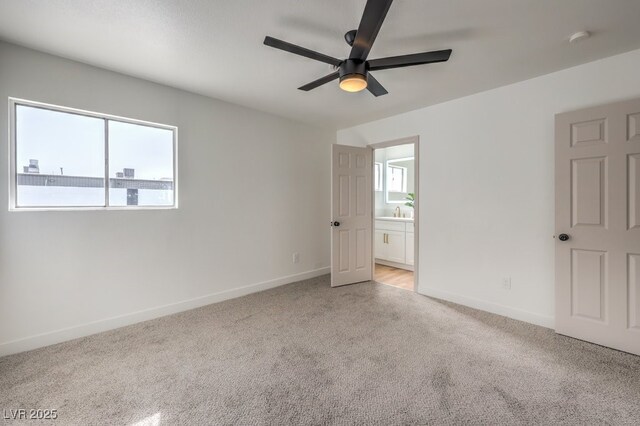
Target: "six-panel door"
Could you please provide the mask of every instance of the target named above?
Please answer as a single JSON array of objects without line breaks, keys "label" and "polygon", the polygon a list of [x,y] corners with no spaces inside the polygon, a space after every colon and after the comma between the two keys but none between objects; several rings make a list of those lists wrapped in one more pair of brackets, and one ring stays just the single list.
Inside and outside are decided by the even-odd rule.
[{"label": "six-panel door", "polygon": [[332,227],[332,252],[331,285],[336,286],[371,280],[372,276],[372,187],[372,150],[368,148],[361,148],[338,145],[332,145],[332,222],[339,225]]},{"label": "six-panel door", "polygon": [[556,115],[556,237],[564,233],[568,235],[566,242],[556,238],[556,332],[640,355],[640,100],[635,100]]}]

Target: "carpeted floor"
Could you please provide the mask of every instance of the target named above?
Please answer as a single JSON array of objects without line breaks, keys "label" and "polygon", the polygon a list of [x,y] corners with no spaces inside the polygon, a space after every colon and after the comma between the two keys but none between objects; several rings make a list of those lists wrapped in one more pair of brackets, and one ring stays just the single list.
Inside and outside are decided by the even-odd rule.
[{"label": "carpeted floor", "polygon": [[0,359],[0,410],[22,408],[58,409],[58,424],[229,424],[539,424],[640,424],[640,358],[557,335],[546,329],[432,299],[393,287],[368,282],[331,290],[328,275],[206,307],[45,348]]}]

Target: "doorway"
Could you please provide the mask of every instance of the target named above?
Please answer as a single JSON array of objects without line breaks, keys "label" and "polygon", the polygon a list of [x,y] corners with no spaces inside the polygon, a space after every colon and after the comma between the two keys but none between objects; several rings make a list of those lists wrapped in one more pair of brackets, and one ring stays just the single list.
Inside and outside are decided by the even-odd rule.
[{"label": "doorway", "polygon": [[413,137],[371,145],[368,146],[373,149],[373,193],[372,197],[373,209],[373,280],[379,283],[416,292],[417,275],[416,260],[418,240],[415,236],[417,232],[418,156],[418,137]]}]

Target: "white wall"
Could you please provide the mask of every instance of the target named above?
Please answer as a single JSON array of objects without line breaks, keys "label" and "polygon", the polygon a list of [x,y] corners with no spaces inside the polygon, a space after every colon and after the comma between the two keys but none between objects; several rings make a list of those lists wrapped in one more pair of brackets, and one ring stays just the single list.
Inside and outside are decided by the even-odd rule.
[{"label": "white wall", "polygon": [[[0,42],[0,135],[4,149],[0,149],[0,232],[0,355],[27,349],[181,310],[329,271],[329,231],[326,225],[329,215],[330,144],[335,142],[335,132],[322,131],[274,116]],[[143,211],[8,212],[7,100],[9,96],[179,126],[179,210]],[[300,264],[292,264],[292,253],[300,252]]]},{"label": "white wall", "polygon": [[[415,135],[420,137],[420,177],[419,292],[465,304],[542,325],[553,327],[554,302],[554,117],[557,113],[640,96],[640,50],[624,54],[456,100],[339,131],[338,144],[363,145]],[[512,277],[512,290],[504,290],[500,284],[502,277]]]}]

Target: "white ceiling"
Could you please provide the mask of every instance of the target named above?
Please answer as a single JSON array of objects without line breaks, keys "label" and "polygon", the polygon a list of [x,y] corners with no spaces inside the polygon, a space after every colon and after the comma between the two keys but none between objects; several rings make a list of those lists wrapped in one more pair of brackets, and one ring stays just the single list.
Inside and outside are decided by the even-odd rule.
[{"label": "white ceiling", "polygon": [[[371,52],[370,59],[447,48],[453,48],[451,60],[445,63],[376,72],[375,76],[390,93],[376,99],[366,91],[354,94],[342,92],[335,81],[311,92],[298,91],[297,87],[331,72],[328,65],[263,46],[264,35],[269,35],[340,58],[348,56],[349,47],[342,38],[346,31],[357,28],[366,0],[1,0],[0,5],[0,39],[94,65],[262,110],[312,124],[341,128],[467,95],[627,51],[640,48],[640,0],[395,0]],[[570,45],[567,37],[583,28],[594,33],[590,39]]]}]

